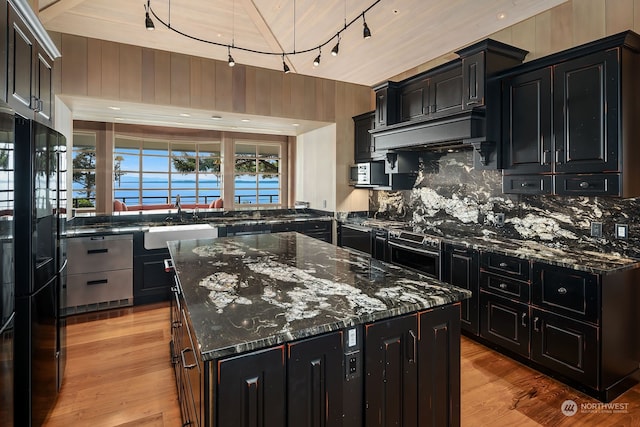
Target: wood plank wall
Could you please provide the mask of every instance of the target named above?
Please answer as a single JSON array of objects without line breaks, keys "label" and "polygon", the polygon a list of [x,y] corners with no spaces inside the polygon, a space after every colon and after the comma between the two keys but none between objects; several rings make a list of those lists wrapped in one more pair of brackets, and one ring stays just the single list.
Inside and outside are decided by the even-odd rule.
[{"label": "wood plank wall", "polygon": [[[529,61],[627,30],[632,30],[640,34],[640,0],[570,0],[554,8],[493,34],[487,37],[530,51],[524,61]],[[389,78],[389,80],[398,81],[415,75],[456,58],[456,54],[450,53]]]}]

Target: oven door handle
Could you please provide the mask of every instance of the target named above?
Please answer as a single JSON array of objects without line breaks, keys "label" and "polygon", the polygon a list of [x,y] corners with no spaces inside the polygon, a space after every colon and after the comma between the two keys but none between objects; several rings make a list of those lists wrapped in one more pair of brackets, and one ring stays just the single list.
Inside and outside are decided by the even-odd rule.
[{"label": "oven door handle", "polygon": [[364,226],[353,224],[343,224],[342,227],[344,229],[349,229],[362,232],[370,233],[372,230],[372,228]]},{"label": "oven door handle", "polygon": [[437,251],[431,251],[423,249],[415,248],[413,247],[400,244],[390,241],[388,241],[389,246],[397,248],[429,255],[439,257],[441,252]]}]

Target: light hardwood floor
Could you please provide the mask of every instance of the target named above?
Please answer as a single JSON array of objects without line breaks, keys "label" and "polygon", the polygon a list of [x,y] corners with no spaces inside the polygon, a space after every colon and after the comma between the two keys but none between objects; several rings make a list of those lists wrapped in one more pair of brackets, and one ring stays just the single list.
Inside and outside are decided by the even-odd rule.
[{"label": "light hardwood floor", "polygon": [[[68,338],[68,358],[64,385],[58,401],[44,426],[139,427],[163,426],[176,427],[181,425],[174,376],[169,360],[169,307],[165,304],[117,310],[72,318],[67,328]],[[461,414],[463,427],[488,426],[640,426],[640,384],[613,401],[627,405],[626,413],[606,413],[600,409],[591,414],[581,410],[581,405],[598,402],[591,398],[463,337],[461,367],[462,371]],[[561,413],[561,404],[569,398],[578,404],[578,413],[570,418]]]}]

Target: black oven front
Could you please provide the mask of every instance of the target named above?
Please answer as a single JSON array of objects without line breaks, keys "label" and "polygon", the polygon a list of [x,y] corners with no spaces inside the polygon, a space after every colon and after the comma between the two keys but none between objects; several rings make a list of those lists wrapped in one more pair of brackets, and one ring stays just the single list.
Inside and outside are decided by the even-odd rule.
[{"label": "black oven front", "polygon": [[388,241],[388,253],[390,262],[396,265],[406,267],[433,278],[440,279],[440,252],[439,247],[419,247],[413,244],[407,244],[393,240]]}]

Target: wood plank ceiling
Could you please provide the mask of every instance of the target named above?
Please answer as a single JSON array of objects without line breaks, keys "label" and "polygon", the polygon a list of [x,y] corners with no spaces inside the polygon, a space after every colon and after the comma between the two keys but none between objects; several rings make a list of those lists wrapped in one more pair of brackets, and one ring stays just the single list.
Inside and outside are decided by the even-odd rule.
[{"label": "wood plank ceiling", "polygon": [[[231,52],[237,63],[279,70],[283,69],[281,53],[313,48],[329,40],[351,20],[359,19],[342,34],[339,56],[334,57],[329,54],[336,40],[331,40],[322,50],[321,64],[317,67],[311,65],[319,50],[287,56],[286,60],[292,71],[307,75],[371,86],[413,67],[469,44],[566,1],[558,0],[383,0],[365,15],[374,37],[365,41],[362,36],[362,19],[357,17],[375,0],[151,0],[151,8],[162,19],[170,22],[172,27],[194,36],[227,45],[232,44],[254,50],[277,53],[277,55],[263,55],[235,50]],[[164,28],[155,18],[156,31],[146,31],[144,24],[144,0],[39,0],[40,18],[48,30],[227,61],[227,48],[192,40]]]}]

